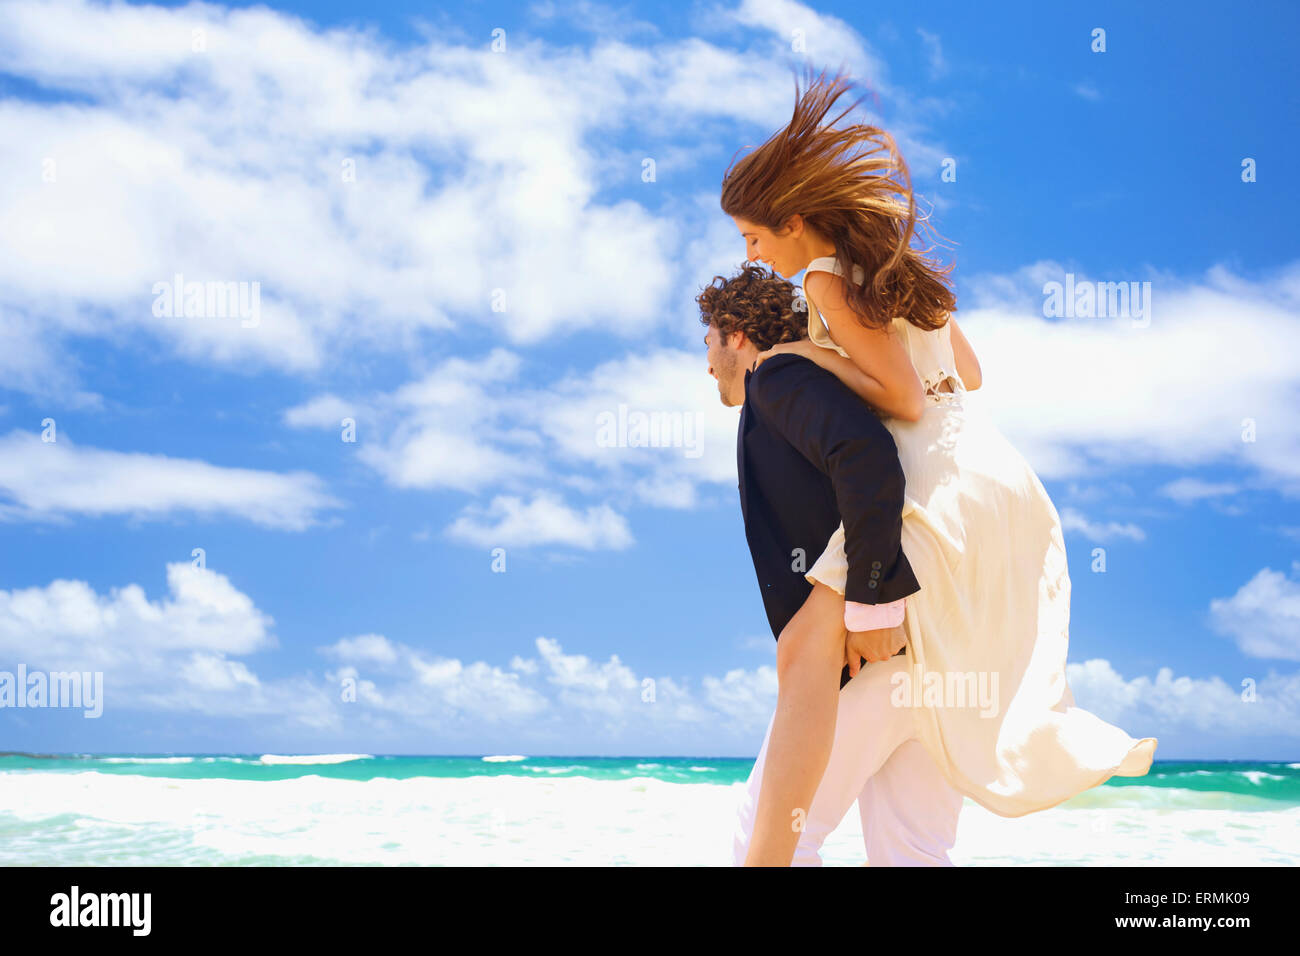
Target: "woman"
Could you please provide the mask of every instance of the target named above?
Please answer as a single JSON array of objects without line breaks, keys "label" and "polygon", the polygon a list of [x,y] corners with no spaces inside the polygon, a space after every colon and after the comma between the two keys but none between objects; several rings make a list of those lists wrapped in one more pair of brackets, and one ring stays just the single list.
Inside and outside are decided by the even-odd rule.
[{"label": "woman", "polygon": [[[881,416],[895,439],[906,482],[902,545],[922,588],[904,601],[901,634],[880,625],[888,608],[845,604],[846,561],[842,525],[806,575],[815,588],[778,641],[778,658],[803,660],[805,666],[781,666],[780,698],[769,742],[747,865],[788,865],[798,841],[790,815],[810,805],[834,739],[836,676],[845,654],[856,673],[859,649],[868,662],[887,660],[906,640],[910,681],[896,689],[899,703],[917,707],[920,739],[952,786],[994,812],[1011,818],[1053,806],[1115,775],[1140,776],[1149,769],[1157,741],[1137,739],[1075,706],[1065,677],[1070,587],[1060,517],[1038,478],[987,417],[964,400],[982,379],[973,349],[950,315],[957,308],[945,274],[910,245],[918,222],[908,172],[888,133],[864,124],[837,129],[821,121],[851,82],[839,75],[828,83],[820,76],[797,100],[792,121],[764,144],[732,165],[724,178],[721,205],[747,241],[747,255],[787,277],[803,270],[810,340],[779,345],[759,357],[797,351],[837,375]],[[978,688],[985,692],[978,700],[957,700]],[[871,632],[854,633],[868,619]]]}]

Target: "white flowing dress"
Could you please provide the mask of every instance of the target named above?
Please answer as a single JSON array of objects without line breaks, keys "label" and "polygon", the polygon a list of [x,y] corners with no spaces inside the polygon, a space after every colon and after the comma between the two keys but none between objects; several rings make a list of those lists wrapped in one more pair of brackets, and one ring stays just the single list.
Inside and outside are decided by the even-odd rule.
[{"label": "white flowing dress", "polygon": [[[1156,738],[1137,739],[1076,705],[1065,675],[1071,590],[1062,529],[1057,511],[1034,471],[980,408],[972,407],[956,367],[948,326],[928,332],[899,317],[893,323],[926,390],[926,408],[917,423],[886,417],[884,423],[893,436],[906,480],[901,544],[920,584],[920,591],[907,597],[904,624],[911,666],[909,683],[893,688],[897,704],[916,707],[921,740],[951,785],[992,811],[1009,818],[1049,808],[1114,776],[1142,776],[1150,769]],[[848,571],[842,524],[806,576],[843,594]],[[814,303],[808,299],[811,341],[849,357],[832,339]],[[822,257],[807,265],[807,270],[845,274],[836,257]],[[953,391],[938,388],[946,380]]]}]

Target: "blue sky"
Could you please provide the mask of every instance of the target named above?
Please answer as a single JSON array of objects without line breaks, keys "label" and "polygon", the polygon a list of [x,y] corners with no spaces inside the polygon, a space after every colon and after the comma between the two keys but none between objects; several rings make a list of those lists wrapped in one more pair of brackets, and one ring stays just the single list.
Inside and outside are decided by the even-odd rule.
[{"label": "blue sky", "polygon": [[[979,398],[1038,471],[1064,519],[1072,576],[1071,685],[1080,704],[1161,745],[1158,758],[1295,759],[1300,731],[1300,368],[1300,259],[1296,245],[1294,5],[1266,4],[1248,16],[1205,3],[1164,10],[1098,3],[1061,11],[1013,3],[996,16],[955,3],[869,14],[858,4],[431,4],[234,6],[0,2],[0,670],[102,670],[105,714],[91,721],[74,710],[0,710],[0,749],[48,751],[282,751],[755,755],[775,697],[774,653],[743,535],[735,478],[735,411],[722,408],[706,369],[694,295],[743,261],[743,243],[716,203],[721,174],[736,150],[759,143],[790,117],[793,65],[846,66],[876,93],[865,114],[894,134],[956,263],[957,316],[985,367]],[[1151,282],[1151,320],[1044,316],[1043,285],[1069,275],[1086,282]],[[155,286],[180,272],[190,281],[259,283],[259,317],[155,315]],[[620,405],[698,422],[701,449],[599,447],[595,421]],[[339,699],[348,678],[360,682],[357,701]],[[343,418],[356,421],[356,442],[341,440]]]}]

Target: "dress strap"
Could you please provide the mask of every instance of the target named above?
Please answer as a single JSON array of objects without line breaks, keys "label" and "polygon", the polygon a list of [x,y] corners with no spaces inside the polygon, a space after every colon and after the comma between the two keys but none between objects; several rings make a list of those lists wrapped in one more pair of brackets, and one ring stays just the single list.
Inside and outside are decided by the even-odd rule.
[{"label": "dress strap", "polygon": [[[837,256],[824,256],[812,260],[805,268],[804,272],[821,271],[830,272],[847,279],[842,265]],[[853,281],[859,284],[862,280],[862,267],[854,265]]]},{"label": "dress strap", "polygon": [[809,263],[805,268],[805,272],[814,271],[824,271],[831,272],[835,274],[843,275],[843,271],[839,264],[838,259],[833,256],[817,257]]},{"label": "dress strap", "polygon": [[809,339],[816,345],[836,351],[842,356],[847,358],[848,354],[834,342],[829,333],[829,329],[812,299],[808,296],[806,286],[806,275],[812,271],[827,271],[842,275],[837,259],[833,257],[820,257],[813,260],[805,267],[803,296],[808,308],[807,330]]}]

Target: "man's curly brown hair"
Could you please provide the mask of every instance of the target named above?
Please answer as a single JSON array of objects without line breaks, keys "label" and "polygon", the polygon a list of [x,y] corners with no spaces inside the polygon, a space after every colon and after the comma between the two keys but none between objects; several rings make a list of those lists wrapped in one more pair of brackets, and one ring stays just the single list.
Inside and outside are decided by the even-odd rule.
[{"label": "man's curly brown hair", "polygon": [[718,276],[695,298],[701,311],[701,324],[716,326],[724,338],[734,332],[742,330],[761,352],[781,342],[788,342],[807,337],[807,315],[806,306],[794,285],[763,266],[746,262],[739,273],[730,278]]}]

